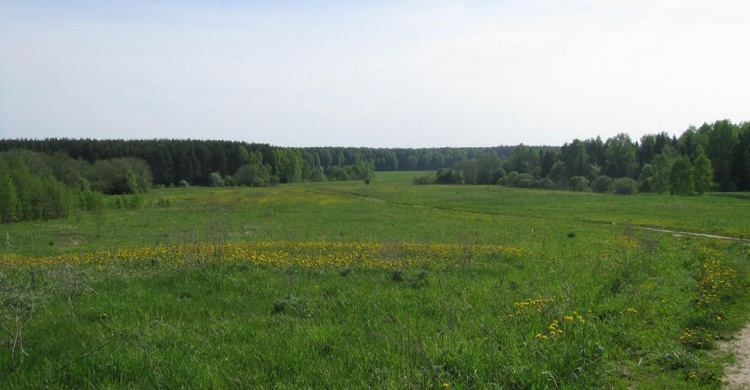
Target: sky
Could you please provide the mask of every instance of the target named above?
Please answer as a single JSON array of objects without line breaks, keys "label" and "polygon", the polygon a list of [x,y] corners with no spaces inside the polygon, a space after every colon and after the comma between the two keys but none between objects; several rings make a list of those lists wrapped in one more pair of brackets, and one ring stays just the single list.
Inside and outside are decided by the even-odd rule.
[{"label": "sky", "polygon": [[635,139],[664,131],[677,136],[690,126],[727,118],[736,123],[750,121],[750,2],[742,0],[476,1],[318,1],[160,0],[100,1],[0,0],[0,138],[219,139],[293,146],[440,147],[444,146],[551,145],[600,136],[605,140],[623,131]]}]

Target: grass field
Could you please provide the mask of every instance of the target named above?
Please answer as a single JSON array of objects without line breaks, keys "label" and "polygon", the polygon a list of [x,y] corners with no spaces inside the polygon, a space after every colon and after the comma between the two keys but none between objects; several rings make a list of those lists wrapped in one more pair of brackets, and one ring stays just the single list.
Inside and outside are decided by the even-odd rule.
[{"label": "grass field", "polygon": [[497,186],[415,186],[409,173],[380,173],[373,182],[303,183],[270,188],[191,188],[152,190],[138,210],[108,208],[99,213],[79,213],[65,220],[0,225],[0,301],[2,305],[0,348],[0,388],[81,387],[380,388],[719,388],[723,380],[722,363],[733,358],[716,352],[715,344],[743,326],[750,311],[747,247],[737,242],[667,235],[638,229],[645,226],[740,237],[750,235],[750,199],[716,196],[626,196],[514,189]]}]

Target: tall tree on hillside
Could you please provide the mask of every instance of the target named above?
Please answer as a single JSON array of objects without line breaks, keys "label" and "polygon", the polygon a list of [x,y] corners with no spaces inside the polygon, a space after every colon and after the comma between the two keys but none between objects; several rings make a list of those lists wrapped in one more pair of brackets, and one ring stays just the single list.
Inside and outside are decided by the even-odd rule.
[{"label": "tall tree on hillside", "polygon": [[691,160],[698,156],[697,150],[701,145],[697,131],[694,126],[691,126],[679,137],[677,147],[679,153],[688,156]]},{"label": "tall tree on hillside", "polygon": [[516,171],[520,173],[531,173],[538,164],[539,160],[539,154],[534,148],[527,146],[520,144],[514,148],[510,157],[505,164],[505,170],[509,172],[512,171]]},{"label": "tall tree on hillside", "polygon": [[491,152],[484,155],[478,161],[477,184],[496,184],[501,177],[505,175],[505,172],[502,168],[502,162],[496,154]]},{"label": "tall tree on hillside", "polygon": [[656,150],[656,139],[655,135],[648,134],[641,137],[640,141],[640,145],[637,151],[637,161],[639,166],[643,166],[651,163],[654,157],[658,153]]},{"label": "tall tree on hillside", "polygon": [[5,223],[10,223],[17,219],[18,202],[18,198],[16,193],[16,189],[11,179],[9,172],[9,167],[2,157],[0,157],[0,222]]},{"label": "tall tree on hillside", "polygon": [[738,181],[738,188],[742,191],[750,191],[750,122],[745,122],[740,126],[741,128],[739,134],[739,143],[736,149],[735,158],[735,165],[734,174]]},{"label": "tall tree on hillside", "polygon": [[713,168],[710,160],[706,155],[701,147],[698,147],[697,152],[698,153],[693,164],[694,168],[695,190],[697,193],[702,194],[710,190],[713,184]]},{"label": "tall tree on hillside", "polygon": [[586,145],[582,141],[575,139],[569,144],[565,143],[561,149],[559,157],[560,161],[564,163],[565,171],[567,177],[581,176],[586,177],[590,176],[592,172],[589,156],[586,150]]},{"label": "tall tree on hillside", "polygon": [[739,145],[739,131],[738,127],[727,120],[722,120],[714,123],[711,131],[708,132],[708,143],[706,152],[712,163],[714,168],[714,179],[720,191],[733,191],[737,190],[737,184],[736,179],[733,175],[734,162],[735,162],[736,149]]},{"label": "tall tree on hillside", "polygon": [[545,150],[544,152],[540,151],[540,177],[547,177],[549,174],[551,169],[555,162],[555,158],[557,153],[551,150]]},{"label": "tall tree on hillside", "polygon": [[657,193],[663,193],[669,191],[670,180],[670,176],[672,169],[671,161],[665,152],[655,155],[651,165],[652,169],[652,173],[650,185],[650,191]]},{"label": "tall tree on hillside", "polygon": [[606,161],[606,165],[605,172],[611,177],[631,177],[635,172],[637,167],[636,156],[636,149],[629,135],[621,133],[607,140],[605,153]]},{"label": "tall tree on hillside", "polygon": [[591,164],[598,167],[604,167],[605,163],[605,145],[600,136],[597,136],[596,139],[589,139],[584,142],[586,151],[589,157]]},{"label": "tall tree on hillside", "polygon": [[684,156],[681,156],[676,159],[672,165],[672,170],[670,176],[670,184],[672,194],[685,195],[693,193],[694,189],[694,169],[688,158]]}]

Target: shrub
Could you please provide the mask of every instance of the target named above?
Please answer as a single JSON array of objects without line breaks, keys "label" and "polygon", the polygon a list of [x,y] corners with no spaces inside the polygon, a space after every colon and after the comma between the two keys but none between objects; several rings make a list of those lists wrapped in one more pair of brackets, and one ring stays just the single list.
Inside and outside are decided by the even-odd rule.
[{"label": "shrub", "polygon": [[[265,186],[271,183],[271,179],[269,173],[269,168],[266,166],[258,164],[245,164],[236,171],[233,177],[236,185],[243,186],[260,187]],[[278,182],[278,177],[274,176],[276,182]]]},{"label": "shrub", "polygon": [[462,180],[462,174],[458,171],[454,171],[449,168],[443,168],[438,170],[436,174],[436,183],[441,184],[461,184]]},{"label": "shrub", "polygon": [[626,177],[615,180],[613,192],[617,194],[624,195],[631,195],[636,193],[638,184],[634,179]]},{"label": "shrub", "polygon": [[534,185],[534,179],[532,175],[528,173],[522,173],[517,176],[514,181],[510,183],[512,186],[522,188],[532,188]]},{"label": "shrub", "polygon": [[212,187],[223,187],[225,184],[223,179],[220,174],[221,173],[215,172],[214,172],[210,174],[209,179],[209,185]]},{"label": "shrub", "polygon": [[506,175],[504,184],[508,185],[513,186],[516,179],[518,178],[519,174],[517,171],[511,171]]},{"label": "shrub", "polygon": [[582,192],[589,189],[589,181],[586,177],[582,176],[574,176],[569,179],[568,186],[574,191],[578,191]]},{"label": "shrub", "polygon": [[600,193],[606,193],[610,191],[613,183],[612,179],[607,176],[599,176],[591,183],[590,187],[593,192]]},{"label": "shrub", "polygon": [[651,188],[653,180],[653,178],[652,177],[648,177],[642,181],[641,182],[638,188],[638,192],[643,193],[647,193],[651,192]]},{"label": "shrub", "polygon": [[433,184],[434,183],[434,179],[429,175],[424,175],[422,176],[415,176],[413,179],[414,184],[421,185]]},{"label": "shrub", "polygon": [[535,185],[537,188],[544,189],[551,189],[555,188],[555,184],[552,180],[548,178],[546,178],[536,181]]},{"label": "shrub", "polygon": [[183,188],[185,188],[189,186],[188,182],[185,180],[180,180],[178,184],[178,187]]},{"label": "shrub", "polygon": [[310,178],[310,181],[315,182],[320,182],[327,181],[328,179],[324,173],[323,171],[318,169],[313,172]]},{"label": "shrub", "polygon": [[78,195],[78,205],[82,210],[91,211],[100,210],[104,208],[105,198],[103,194],[99,192],[94,192],[88,189],[81,191]]}]

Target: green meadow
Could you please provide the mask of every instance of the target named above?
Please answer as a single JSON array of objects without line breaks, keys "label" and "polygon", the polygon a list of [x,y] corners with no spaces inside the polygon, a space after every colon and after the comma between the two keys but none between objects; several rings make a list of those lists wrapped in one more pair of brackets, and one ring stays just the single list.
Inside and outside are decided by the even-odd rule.
[{"label": "green meadow", "polygon": [[78,212],[65,219],[0,224],[0,388],[454,388],[542,389],[555,388],[721,388],[725,364],[735,359],[716,348],[747,323],[750,306],[747,245],[742,242],[654,232],[641,229],[649,227],[733,237],[750,236],[750,201],[747,196],[614,195],[488,186],[413,185],[412,178],[420,172],[378,173],[368,186],[361,182],[296,183],[267,188],[180,188],[151,190],[138,203],[111,196],[106,208],[93,212]]}]

